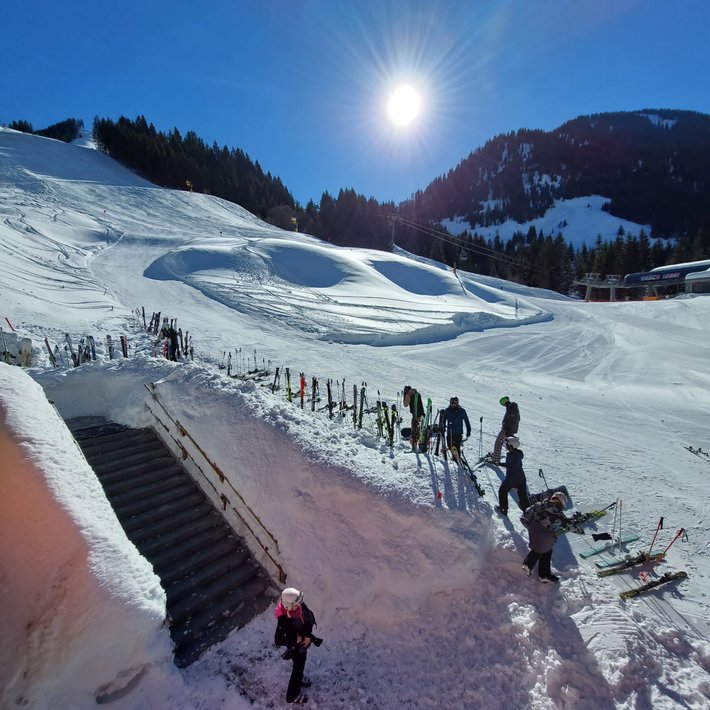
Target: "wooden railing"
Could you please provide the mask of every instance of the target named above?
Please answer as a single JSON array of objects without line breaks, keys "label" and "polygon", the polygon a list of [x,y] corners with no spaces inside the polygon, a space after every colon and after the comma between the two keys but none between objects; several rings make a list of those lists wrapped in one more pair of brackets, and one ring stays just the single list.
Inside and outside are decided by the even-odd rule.
[{"label": "wooden railing", "polygon": [[[160,400],[154,383],[144,385],[152,398],[145,404],[155,420],[165,431],[167,436],[174,444],[183,462],[190,460],[192,466],[210,488],[204,492],[216,503],[219,502],[224,513],[232,512],[262,552],[272,569],[278,577],[278,581],[283,584],[286,580],[286,573],[275,557],[280,554],[278,541],[248,504],[229,478],[216,463],[212,461],[195,439],[180,422],[171,415]],[[180,438],[175,438],[170,425],[163,421],[163,417],[168,419]],[[155,402],[161,411],[161,415],[150,406],[149,401]],[[241,536],[243,531],[232,525]],[[251,549],[259,558],[258,550]],[[230,524],[229,515],[224,515]]]}]

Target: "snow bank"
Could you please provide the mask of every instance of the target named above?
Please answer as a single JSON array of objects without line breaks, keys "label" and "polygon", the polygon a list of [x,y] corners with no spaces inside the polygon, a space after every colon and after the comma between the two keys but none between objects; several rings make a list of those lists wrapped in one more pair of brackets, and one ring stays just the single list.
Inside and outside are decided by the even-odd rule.
[{"label": "snow bank", "polygon": [[0,705],[39,708],[76,706],[79,701],[94,705],[94,698],[109,695],[133,681],[149,664],[165,660],[171,653],[168,631],[164,629],[165,595],[150,567],[125,536],[95,476],[57,414],[46,399],[41,388],[19,369],[0,363],[0,605],[4,611],[0,618]]},{"label": "snow bank", "polygon": [[[280,558],[291,585],[317,591],[318,605],[380,628],[399,624],[437,594],[471,587],[490,545],[490,520],[483,515],[472,517],[460,511],[447,511],[416,503],[393,484],[396,472],[380,450],[357,444],[357,433],[284,403],[279,403],[268,391],[252,383],[229,385],[221,376],[194,368],[178,370],[155,386],[161,403],[189,431],[212,461],[216,463],[278,541]],[[372,487],[381,488],[381,496],[372,496]],[[227,485],[224,492],[232,498]]]}]

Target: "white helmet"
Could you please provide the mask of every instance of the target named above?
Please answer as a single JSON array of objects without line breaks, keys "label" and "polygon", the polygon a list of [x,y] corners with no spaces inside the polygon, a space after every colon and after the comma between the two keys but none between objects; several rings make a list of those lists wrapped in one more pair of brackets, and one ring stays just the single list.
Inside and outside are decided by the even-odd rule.
[{"label": "white helmet", "polygon": [[563,510],[567,505],[567,497],[564,493],[560,492],[555,492],[550,496],[549,501],[553,503],[557,503]]},{"label": "white helmet", "polygon": [[294,588],[285,588],[281,594],[281,603],[285,609],[291,611],[301,604],[303,600],[303,593]]},{"label": "white helmet", "polygon": [[515,436],[510,436],[506,437],[505,442],[506,446],[509,446],[515,449],[519,448],[520,444],[520,440]]}]

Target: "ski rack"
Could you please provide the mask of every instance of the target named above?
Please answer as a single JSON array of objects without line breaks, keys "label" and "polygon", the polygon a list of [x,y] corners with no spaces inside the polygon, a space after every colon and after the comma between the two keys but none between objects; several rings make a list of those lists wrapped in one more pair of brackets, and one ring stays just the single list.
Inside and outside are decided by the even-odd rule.
[{"label": "ski rack", "polygon": [[[403,391],[397,392],[396,396],[383,396],[378,388],[376,404],[370,406],[367,395],[367,383],[363,381],[359,386],[352,382],[352,389],[346,385],[346,378],[327,376],[317,377],[311,374],[311,385],[307,389],[299,379],[299,389],[292,385],[290,399],[288,393],[288,382],[284,395],[286,401],[305,410],[308,406],[310,389],[310,408],[312,412],[326,412],[330,420],[350,421],[355,430],[366,429],[392,449],[402,441],[400,427],[402,420],[401,404]],[[306,375],[299,369],[275,365],[272,376],[271,366],[273,361],[269,360],[269,366],[260,371],[265,376],[254,379],[270,379],[260,384],[275,394],[282,389],[281,382],[286,373],[299,372],[299,378]],[[437,409],[435,417],[433,409],[430,420],[431,434],[430,448],[438,442],[445,461],[448,461],[449,450],[443,435],[439,435],[437,428],[442,409]],[[479,454],[483,449],[483,416],[479,420]],[[326,383],[323,394],[324,405],[315,406],[321,397],[319,381]],[[249,359],[256,367],[258,359],[256,349]],[[363,427],[364,414],[369,414],[369,427]],[[222,361],[218,366],[220,370],[224,370],[225,350],[222,354]],[[352,391],[352,405],[347,402],[349,391]],[[238,355],[243,349],[235,347],[233,352]],[[253,379],[237,375],[235,376],[240,379]],[[422,424],[420,434],[424,433],[425,428]],[[478,468],[473,464],[472,469]]]},{"label": "ski rack", "polygon": [[[170,414],[159,398],[155,383],[144,384],[151,397],[144,405],[159,425],[165,430],[165,434],[156,428],[158,434],[174,452],[178,454],[184,466],[189,458],[191,464],[188,470],[193,469],[197,472],[209,487],[200,486],[212,503],[221,507],[225,519],[240,537],[246,536],[242,526],[261,550],[251,550],[265,567],[270,567],[282,585],[286,580],[287,576],[285,571],[274,555],[280,555],[278,541],[248,504],[234,486],[227,475],[209,457],[183,425]],[[171,431],[171,426],[165,423],[149,403],[155,401],[181,438],[175,438]],[[237,509],[225,490],[225,484],[237,499],[252,521],[252,525],[245,519],[245,515]],[[265,544],[253,528],[258,526],[273,544]],[[212,480],[214,476],[204,471],[204,462],[210,467],[216,476],[217,482]],[[233,513],[239,521],[232,520],[229,512]],[[189,443],[189,448],[196,451],[190,452],[184,443]],[[190,471],[194,478],[194,472]]]}]

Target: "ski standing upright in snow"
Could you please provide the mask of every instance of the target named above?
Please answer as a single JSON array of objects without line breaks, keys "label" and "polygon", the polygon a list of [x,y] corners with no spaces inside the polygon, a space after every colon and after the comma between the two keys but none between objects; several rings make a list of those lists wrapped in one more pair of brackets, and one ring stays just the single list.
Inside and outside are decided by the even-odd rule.
[{"label": "ski standing upright in snow", "polygon": [[71,338],[71,336],[67,333],[65,336],[65,340],[67,344],[71,357],[73,363],[76,368],[79,364],[79,356],[75,353]]},{"label": "ski standing upright in snow", "polygon": [[45,337],[44,340],[49,356],[50,361],[53,367],[57,367],[57,359],[54,354],[52,350],[47,337]]}]

